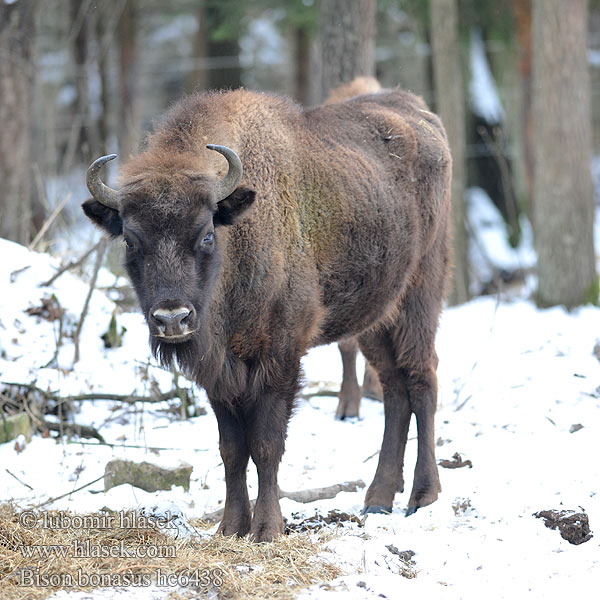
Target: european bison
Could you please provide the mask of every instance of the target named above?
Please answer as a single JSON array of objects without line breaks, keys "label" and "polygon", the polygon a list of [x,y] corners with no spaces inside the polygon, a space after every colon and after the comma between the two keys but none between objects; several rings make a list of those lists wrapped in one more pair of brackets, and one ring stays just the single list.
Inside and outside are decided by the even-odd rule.
[{"label": "european bison", "polygon": [[[305,110],[284,97],[242,90],[196,94],[174,105],[147,143],[146,150],[123,164],[118,192],[101,182],[98,169],[115,155],[98,158],[88,170],[88,187],[93,197],[82,205],[87,216],[114,237],[123,236],[126,248],[126,265],[148,324],[152,348],[166,366],[175,362],[206,391],[218,421],[221,454],[225,467],[226,495],[224,515],[218,531],[226,535],[251,533],[256,541],[270,540],[282,532],[277,475],[299,380],[301,356],[310,348],[356,335],[363,354],[376,369],[384,389],[385,430],[376,475],[366,495],[364,512],[390,512],[395,493],[403,490],[403,458],[411,414],[415,412],[418,429],[418,455],[407,515],[436,500],[440,489],[434,450],[434,415],[436,407],[436,359],[434,340],[449,267],[450,156],[443,125],[418,97],[397,88]],[[252,517],[245,478],[250,456],[258,469],[259,493]]]}]

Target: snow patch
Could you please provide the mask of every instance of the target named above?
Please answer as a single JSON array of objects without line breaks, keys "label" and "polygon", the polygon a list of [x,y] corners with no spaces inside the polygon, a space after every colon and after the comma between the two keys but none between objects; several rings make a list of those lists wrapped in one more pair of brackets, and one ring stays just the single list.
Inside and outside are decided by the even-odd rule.
[{"label": "snow patch", "polygon": [[485,52],[485,47],[481,32],[478,28],[471,31],[470,54],[471,78],[469,87],[470,101],[474,113],[481,117],[489,124],[500,124],[504,119],[504,113],[496,86]]}]

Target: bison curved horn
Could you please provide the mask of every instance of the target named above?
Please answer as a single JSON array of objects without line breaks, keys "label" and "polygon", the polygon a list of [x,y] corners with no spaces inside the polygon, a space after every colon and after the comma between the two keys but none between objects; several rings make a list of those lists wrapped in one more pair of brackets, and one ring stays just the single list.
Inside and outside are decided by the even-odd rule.
[{"label": "bison curved horn", "polygon": [[235,190],[243,176],[243,169],[241,161],[237,154],[232,150],[225,146],[211,144],[207,144],[207,148],[218,152],[226,158],[229,164],[229,169],[227,174],[219,181],[215,185],[215,196],[218,203],[229,195]]},{"label": "bison curved horn", "polygon": [[87,172],[86,181],[88,189],[95,200],[108,207],[118,211],[120,205],[118,192],[104,184],[100,179],[99,172],[103,165],[107,162],[116,158],[117,154],[110,154],[96,159],[90,166]]}]

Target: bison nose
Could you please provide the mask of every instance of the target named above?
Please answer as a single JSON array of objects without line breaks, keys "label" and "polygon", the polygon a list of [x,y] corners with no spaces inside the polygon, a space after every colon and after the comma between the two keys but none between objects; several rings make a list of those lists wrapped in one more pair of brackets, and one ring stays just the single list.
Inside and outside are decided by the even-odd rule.
[{"label": "bison nose", "polygon": [[190,310],[184,307],[177,307],[172,309],[158,308],[151,313],[153,321],[161,336],[166,337],[176,337],[189,333],[188,323],[186,321],[190,315]]}]

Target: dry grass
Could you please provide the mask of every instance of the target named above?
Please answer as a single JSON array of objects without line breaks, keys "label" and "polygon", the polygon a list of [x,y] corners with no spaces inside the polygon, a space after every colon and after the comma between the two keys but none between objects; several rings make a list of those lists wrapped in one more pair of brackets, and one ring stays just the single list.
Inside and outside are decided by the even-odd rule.
[{"label": "dry grass", "polygon": [[[316,558],[324,542],[334,535],[327,529],[318,533],[283,536],[273,543],[255,544],[246,539],[230,538],[217,535],[200,540],[174,540],[156,528],[121,528],[117,516],[109,517],[105,514],[77,515],[85,519],[108,519],[111,526],[105,529],[90,527],[81,528],[65,527],[45,527],[42,521],[32,526],[23,522],[22,511],[9,504],[2,504],[0,511],[0,599],[5,600],[40,600],[61,589],[89,590],[95,587],[116,587],[128,581],[141,586],[156,583],[156,575],[196,573],[196,580],[184,590],[171,581],[166,589],[172,589],[171,598],[187,598],[186,589],[197,597],[197,591],[218,591],[218,598],[293,598],[299,590],[315,583],[330,581],[341,573],[336,566]],[[154,557],[104,556],[122,549],[153,554]],[[36,547],[54,545],[67,551],[51,551],[47,557],[39,557]],[[86,556],[75,555],[74,544],[88,542],[90,551]],[[56,519],[69,514],[49,511],[38,515]],[[26,557],[22,548],[34,548],[32,557]],[[92,585],[82,585],[91,574],[96,578]],[[213,525],[194,522],[200,530]]]}]

